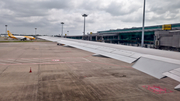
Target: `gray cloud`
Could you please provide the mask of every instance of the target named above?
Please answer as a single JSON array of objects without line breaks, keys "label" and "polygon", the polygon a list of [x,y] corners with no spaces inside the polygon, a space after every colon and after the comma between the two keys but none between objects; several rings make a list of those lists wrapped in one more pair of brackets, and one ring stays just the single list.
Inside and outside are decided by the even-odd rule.
[{"label": "gray cloud", "polygon": [[[0,0],[0,33],[4,33],[4,25],[8,24],[8,29],[13,32],[24,33],[34,33],[34,28],[37,27],[39,34],[61,34],[61,26],[60,22],[65,22],[64,27],[64,33],[69,31],[71,35],[77,35],[82,34],[83,30],[83,19],[82,14],[86,13],[88,16],[86,19],[86,32],[91,32],[91,31],[95,32],[100,30],[117,29],[115,28],[133,27],[142,25],[142,8],[143,4],[142,0],[127,0],[123,1],[115,0],[107,0],[109,1],[101,0]],[[148,25],[158,24],[158,25],[166,23],[180,23],[180,0],[174,0],[171,1],[167,0],[148,0],[146,3],[146,20],[145,24]]]},{"label": "gray cloud", "polygon": [[133,3],[131,6],[127,6],[127,5],[123,3],[112,2],[105,8],[104,9],[104,10],[114,16],[121,16],[125,15],[130,14],[136,11],[140,8],[141,8],[141,7],[137,5],[133,5]]},{"label": "gray cloud", "polygon": [[69,8],[67,9],[71,8],[70,3],[71,5],[71,1],[69,0],[68,1],[66,0],[67,1],[57,0],[46,1],[36,2],[29,2],[31,1],[26,2],[11,0],[6,0],[5,3],[4,7],[5,9],[9,9],[15,13],[15,16],[27,17],[30,16],[45,16],[49,13],[46,12],[50,9],[64,9]]},{"label": "gray cloud", "polygon": [[150,6],[148,6],[149,8],[149,12],[153,12],[157,14],[163,14],[167,12],[176,13],[178,13],[180,8],[179,4],[180,6],[180,1],[178,0],[171,0],[173,1],[169,0],[157,0],[159,1],[155,0],[150,1],[152,2],[146,2],[149,4],[146,4]]}]

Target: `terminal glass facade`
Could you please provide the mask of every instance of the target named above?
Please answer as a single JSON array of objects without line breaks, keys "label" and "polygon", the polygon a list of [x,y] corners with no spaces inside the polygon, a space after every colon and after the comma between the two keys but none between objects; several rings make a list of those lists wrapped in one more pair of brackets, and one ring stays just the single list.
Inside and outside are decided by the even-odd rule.
[{"label": "terminal glass facade", "polygon": [[[130,33],[120,33],[119,36],[119,40],[122,40],[131,41],[129,40],[134,41],[140,41],[141,40],[142,32],[132,32]],[[153,41],[154,39],[154,31],[148,31],[150,32],[145,32],[144,35],[144,40],[147,41]]]}]

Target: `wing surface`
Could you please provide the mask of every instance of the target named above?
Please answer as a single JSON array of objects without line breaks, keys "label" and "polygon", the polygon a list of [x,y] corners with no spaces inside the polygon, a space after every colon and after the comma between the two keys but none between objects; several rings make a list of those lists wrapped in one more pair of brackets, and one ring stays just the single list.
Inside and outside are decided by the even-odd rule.
[{"label": "wing surface", "polygon": [[[148,74],[156,78],[160,79],[166,76],[171,78],[180,82],[180,69],[179,71],[180,65],[180,53],[178,52],[166,51],[154,49],[152,49],[137,47],[128,46],[113,44],[98,42],[89,41],[72,39],[63,38],[53,37],[43,36],[39,36],[39,38],[54,42],[56,42],[60,44],[65,44],[63,45],[69,46],[87,51],[97,54],[101,55],[115,59],[129,63],[133,63],[134,62],[133,68]],[[176,89],[180,89],[180,87],[179,85],[174,88]]]}]

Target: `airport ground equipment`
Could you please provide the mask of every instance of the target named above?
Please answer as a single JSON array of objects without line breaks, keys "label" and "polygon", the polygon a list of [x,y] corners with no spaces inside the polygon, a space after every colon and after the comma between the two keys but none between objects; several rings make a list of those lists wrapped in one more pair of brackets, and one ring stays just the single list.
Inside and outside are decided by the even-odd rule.
[{"label": "airport ground equipment", "polygon": [[176,30],[172,31],[156,31],[155,34],[155,48],[161,49],[176,50],[180,51],[180,30]]}]

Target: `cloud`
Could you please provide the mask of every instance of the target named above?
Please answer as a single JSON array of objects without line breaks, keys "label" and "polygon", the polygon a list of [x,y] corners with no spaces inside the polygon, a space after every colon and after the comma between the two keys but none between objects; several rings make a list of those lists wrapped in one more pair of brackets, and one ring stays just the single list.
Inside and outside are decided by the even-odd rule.
[{"label": "cloud", "polygon": [[[70,35],[82,35],[83,29],[83,24],[84,18],[83,20],[82,14],[88,14],[88,17],[86,17],[86,32],[96,32],[102,30],[114,29],[128,27],[134,27],[142,25],[142,14],[143,0],[86,0],[0,0],[0,19],[1,17],[0,24],[0,33],[4,33],[4,25],[8,24],[8,29],[14,32],[19,33],[34,33],[34,28],[38,28],[37,32],[40,34],[49,34],[47,35],[56,34],[61,34],[61,26],[60,22],[64,22],[64,33],[69,31]],[[146,15],[145,24],[146,26],[159,24],[172,23],[180,23],[180,1],[178,0],[168,1],[170,0],[148,0],[146,3]]]},{"label": "cloud", "polygon": [[130,14],[137,11],[137,10],[141,8],[141,6],[140,5],[135,3],[134,5],[130,0],[126,0],[128,1],[123,1],[119,2],[115,1],[111,2],[109,5],[102,9],[103,11],[103,9],[107,12],[111,14],[113,16],[121,16]]},{"label": "cloud", "polygon": [[167,12],[176,13],[180,12],[178,11],[180,8],[179,4],[180,6],[180,1],[178,0],[168,1],[170,0],[152,0],[151,2],[147,2],[149,12],[153,12],[157,14],[165,14]]}]

